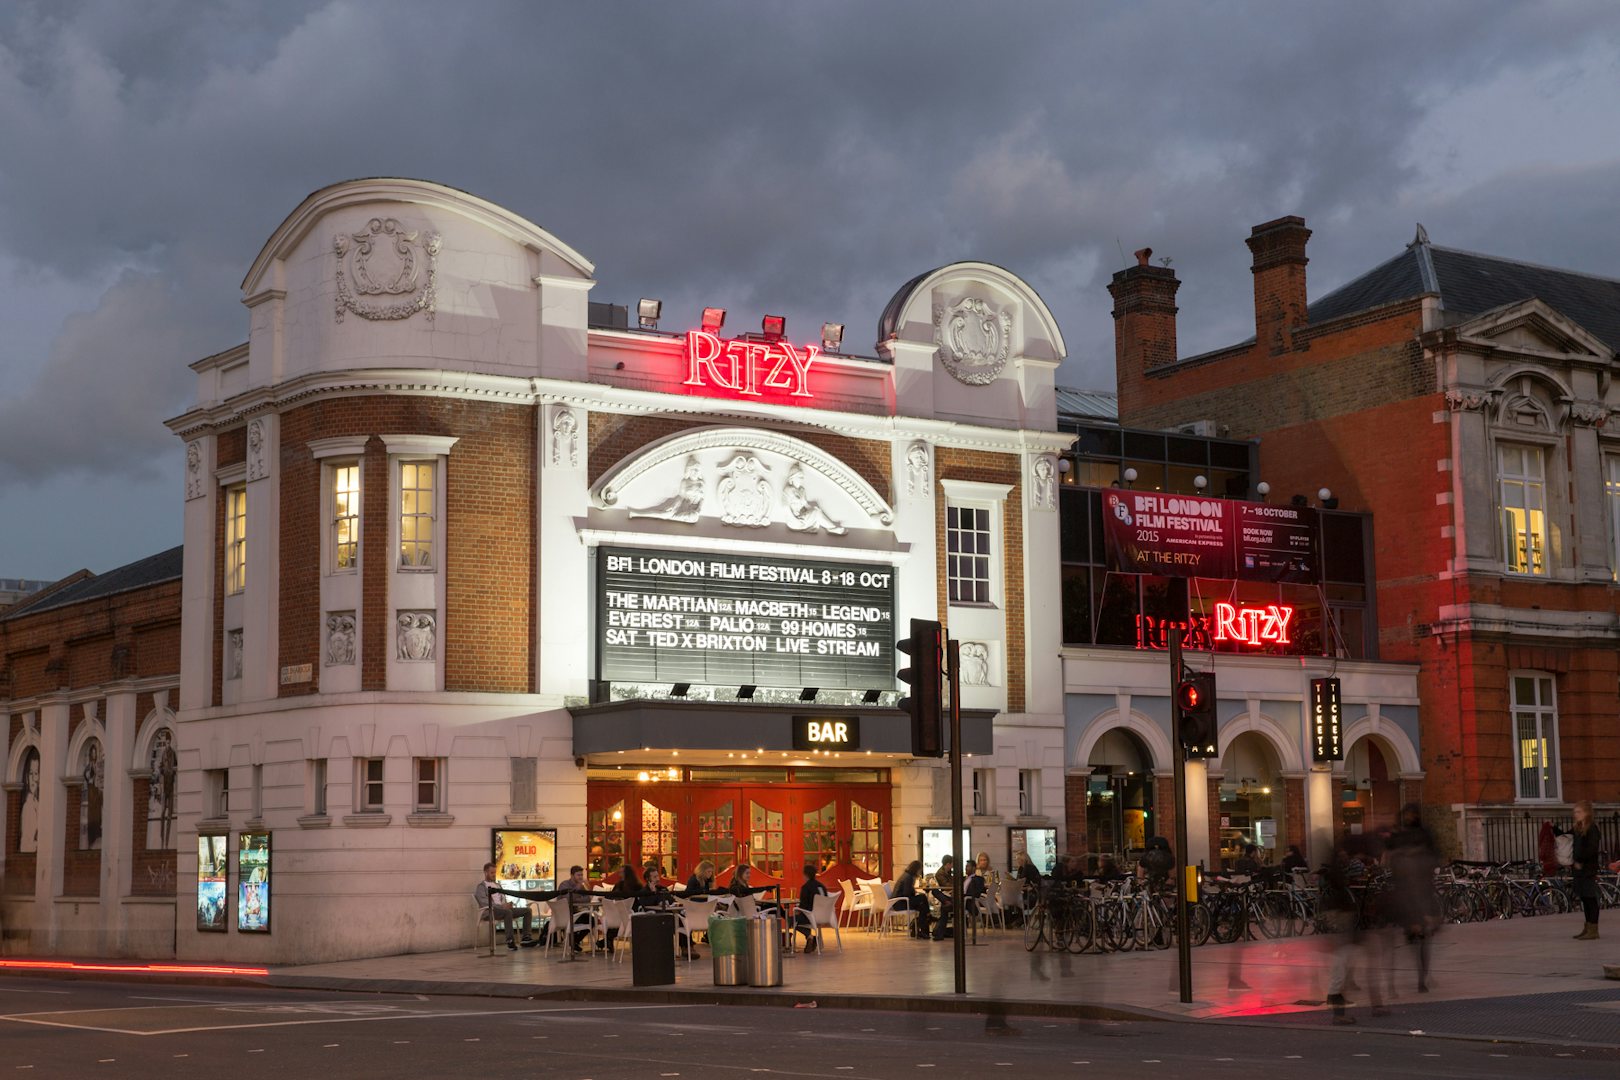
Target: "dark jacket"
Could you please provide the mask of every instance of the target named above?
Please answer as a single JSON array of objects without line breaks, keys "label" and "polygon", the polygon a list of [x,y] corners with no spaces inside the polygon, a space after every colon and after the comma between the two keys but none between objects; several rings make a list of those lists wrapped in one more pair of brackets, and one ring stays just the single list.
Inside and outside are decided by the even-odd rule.
[{"label": "dark jacket", "polygon": [[810,916],[815,898],[819,895],[827,895],[829,890],[817,879],[808,879],[802,884],[799,894],[799,910],[807,920]]},{"label": "dark jacket", "polygon": [[687,880],[684,896],[691,897],[705,897],[717,891],[711,882],[705,883],[694,874]]},{"label": "dark jacket", "polygon": [[1042,883],[1043,878],[1040,870],[1032,860],[1024,863],[1018,870],[1018,876],[1020,880],[1038,886]]},{"label": "dark jacket", "polygon": [[1599,829],[1593,824],[1584,832],[1576,831],[1572,834],[1574,839],[1571,871],[1578,896],[1586,897],[1596,896],[1596,876],[1600,869],[1600,850],[1601,838]]},{"label": "dark jacket", "polygon": [[916,878],[910,871],[901,874],[895,883],[892,895],[898,897],[914,897],[916,893]]}]

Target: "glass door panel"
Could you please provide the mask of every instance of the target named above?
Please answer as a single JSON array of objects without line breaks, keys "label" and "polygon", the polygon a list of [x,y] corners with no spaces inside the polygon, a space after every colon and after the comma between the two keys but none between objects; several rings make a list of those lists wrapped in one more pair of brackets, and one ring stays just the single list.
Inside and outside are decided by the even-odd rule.
[{"label": "glass door panel", "polygon": [[679,850],[679,814],[644,798],[640,802],[640,843],[641,865],[657,864],[667,882],[677,881]]},{"label": "glass door panel", "polygon": [[[738,853],[735,809],[739,801],[733,794],[713,795],[702,793],[694,797],[694,814],[696,825],[696,863],[710,861],[715,867],[717,876],[726,874],[736,864]],[[728,877],[721,884],[730,882]]]},{"label": "glass door panel", "polygon": [[779,883],[784,879],[786,842],[785,829],[786,816],[783,810],[765,805],[751,798],[749,802],[750,809],[748,843],[748,858],[755,871],[755,884]]},{"label": "glass door panel", "polygon": [[865,795],[858,795],[850,800],[851,865],[860,875],[868,878],[885,876],[883,853],[884,819],[886,815],[880,811],[863,805],[860,801]]},{"label": "glass door panel", "polygon": [[599,881],[618,873],[626,857],[626,839],[625,800],[622,794],[613,791],[599,792],[593,791],[589,806],[586,867],[587,877],[593,881]]},{"label": "glass door panel", "polygon": [[[803,859],[801,865],[814,864],[821,870],[827,870],[839,861],[837,829],[837,799],[804,810],[801,815]],[[821,798],[821,792],[805,792],[805,796],[815,799]]]}]

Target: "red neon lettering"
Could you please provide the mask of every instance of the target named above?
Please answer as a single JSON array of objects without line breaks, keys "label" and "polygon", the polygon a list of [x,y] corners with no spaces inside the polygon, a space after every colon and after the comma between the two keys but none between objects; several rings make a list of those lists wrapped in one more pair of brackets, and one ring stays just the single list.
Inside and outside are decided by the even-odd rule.
[{"label": "red neon lettering", "polygon": [[1290,645],[1289,627],[1296,609],[1287,605],[1268,605],[1264,608],[1237,608],[1225,601],[1215,604],[1216,640],[1241,642],[1255,646],[1269,643],[1281,645]]},{"label": "red neon lettering", "polygon": [[687,332],[688,374],[682,385],[701,387],[716,387],[747,396],[762,396],[762,388],[786,392],[790,397],[813,397],[808,387],[809,370],[820,352],[817,346],[805,346],[802,351],[786,342],[724,341],[715,335],[699,329]]}]

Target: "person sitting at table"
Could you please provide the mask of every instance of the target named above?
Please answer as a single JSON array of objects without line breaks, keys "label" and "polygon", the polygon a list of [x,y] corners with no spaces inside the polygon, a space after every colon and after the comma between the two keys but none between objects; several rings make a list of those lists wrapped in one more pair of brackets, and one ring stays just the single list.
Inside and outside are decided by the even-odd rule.
[{"label": "person sitting at table", "polygon": [[698,863],[686,884],[684,895],[688,898],[698,898],[705,897],[715,892],[714,881],[716,874],[716,869],[713,862],[705,860]]},{"label": "person sitting at table", "polygon": [[475,886],[474,896],[479,908],[487,912],[493,923],[504,923],[508,950],[516,951],[519,946],[514,934],[514,921],[520,921],[522,932],[521,943],[523,947],[533,947],[539,943],[532,935],[531,927],[532,913],[526,903],[519,909],[506,904],[498,892],[492,904],[491,887],[498,888],[495,862],[487,862],[483,868],[483,879]]},{"label": "person sitting at table", "polygon": [[1096,880],[1103,882],[1115,882],[1124,880],[1128,877],[1118,864],[1112,854],[1103,854],[1100,859],[1096,876]]},{"label": "person sitting at table", "polygon": [[[558,886],[557,892],[559,897],[567,897],[571,924],[574,915],[589,909],[591,900],[591,889],[582,866],[575,865],[570,867],[570,876]],[[573,942],[575,952],[583,952],[582,943],[590,931],[588,927],[574,929]]]},{"label": "person sitting at table", "polygon": [[[976,912],[987,889],[987,883],[975,864],[969,866],[962,883],[964,910],[970,913]],[[933,929],[932,939],[936,941],[944,940],[951,932],[955,906],[953,893],[948,888],[935,891],[940,903],[940,916]],[[954,883],[954,866],[943,865],[937,878],[942,878],[949,884]],[[953,871],[948,878],[943,875],[947,869]],[[946,856],[947,864],[951,861],[951,856]]]},{"label": "person sitting at table", "polygon": [[798,905],[795,915],[795,928],[806,937],[806,941],[803,951],[807,954],[815,952],[817,940],[812,913],[814,902],[818,896],[829,895],[828,890],[817,878],[818,868],[815,863],[806,863],[803,867],[804,881],[799,892]]},{"label": "person sitting at table", "polygon": [[620,879],[611,890],[611,895],[617,898],[634,897],[642,891],[642,883],[633,866],[626,862],[620,869]]},{"label": "person sitting at table", "polygon": [[920,860],[913,860],[896,880],[891,898],[900,898],[904,900],[903,908],[916,912],[916,924],[912,930],[912,937],[924,937],[928,935],[931,918],[930,907],[925,896],[918,893],[917,885],[924,866]]},{"label": "person sitting at table", "polygon": [[[643,889],[636,895],[633,905],[633,910],[647,912],[660,912],[672,909],[676,903],[676,896],[662,882],[660,865],[656,863],[647,863],[643,869]],[[678,936],[679,951],[682,958],[701,959],[692,947],[689,935],[682,931]]]}]

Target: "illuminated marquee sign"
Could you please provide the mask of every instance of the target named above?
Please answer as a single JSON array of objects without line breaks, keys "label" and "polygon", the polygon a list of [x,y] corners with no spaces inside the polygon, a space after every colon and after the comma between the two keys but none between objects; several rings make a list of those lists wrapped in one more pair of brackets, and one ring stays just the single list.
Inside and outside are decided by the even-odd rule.
[{"label": "illuminated marquee sign", "polygon": [[[1231,643],[1254,647],[1287,646],[1292,644],[1291,627],[1295,612],[1294,606],[1274,604],[1257,607],[1239,607],[1226,602],[1217,602],[1209,615],[1194,615],[1185,623],[1180,624],[1183,631],[1183,647],[1191,649],[1212,649],[1219,644]],[[1168,647],[1167,633],[1175,623],[1170,620],[1137,615],[1137,648],[1162,650]]]},{"label": "illuminated marquee sign", "polygon": [[827,751],[859,750],[859,719],[854,717],[844,718],[830,718],[795,716],[793,720],[792,740],[794,749],[800,751],[822,750]]},{"label": "illuminated marquee sign", "polygon": [[1111,568],[1121,572],[1167,576],[1305,583],[1316,582],[1318,514],[1313,508],[1196,496],[1185,496],[1141,491],[1113,490],[1103,493],[1105,535]]},{"label": "illuminated marquee sign", "polygon": [[1341,684],[1338,678],[1318,678],[1311,680],[1311,696],[1310,709],[1312,740],[1312,761],[1320,763],[1343,759]]},{"label": "illuminated marquee sign", "polygon": [[816,346],[797,347],[784,340],[724,340],[709,332],[694,329],[686,334],[687,377],[684,385],[712,390],[718,389],[749,397],[782,396],[797,398],[812,398],[808,385],[809,372],[820,351]]}]

